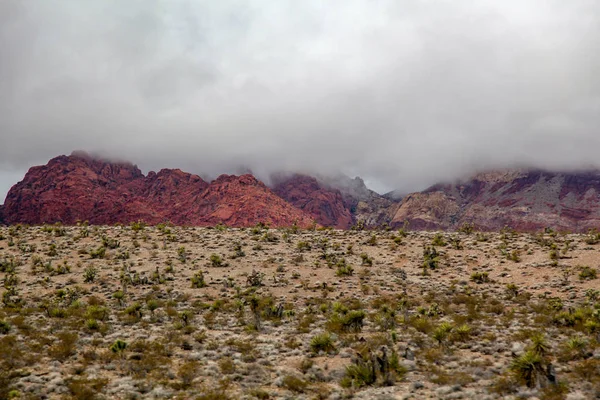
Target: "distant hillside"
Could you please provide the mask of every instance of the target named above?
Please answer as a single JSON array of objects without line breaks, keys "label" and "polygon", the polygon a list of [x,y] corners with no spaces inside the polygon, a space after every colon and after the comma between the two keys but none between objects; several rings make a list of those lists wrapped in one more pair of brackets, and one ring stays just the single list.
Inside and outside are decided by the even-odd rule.
[{"label": "distant hillside", "polygon": [[592,228],[600,228],[600,171],[570,172],[552,172],[537,170],[508,170],[479,174],[466,181],[453,184],[438,184],[422,192],[410,194],[404,197],[392,221],[392,226],[401,226],[406,220],[412,229],[443,230],[455,230],[467,222],[482,230],[496,230],[508,226],[521,231],[532,231],[550,227],[560,230],[582,232]]}]

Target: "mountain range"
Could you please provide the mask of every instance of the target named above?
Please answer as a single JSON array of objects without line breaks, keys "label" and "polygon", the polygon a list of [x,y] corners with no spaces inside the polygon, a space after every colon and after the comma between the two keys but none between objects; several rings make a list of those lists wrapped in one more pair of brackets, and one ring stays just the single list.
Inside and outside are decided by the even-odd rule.
[{"label": "mountain range", "polygon": [[176,169],[164,169],[144,175],[138,167],[128,162],[109,161],[81,152],[75,152],[53,158],[46,165],[31,167],[23,179],[12,187],[0,209],[0,223],[10,224],[19,223],[34,224],[53,223],[74,224],[79,221],[87,221],[92,224],[109,224],[142,221],[151,224],[170,222],[178,225],[211,226],[221,223],[230,226],[245,227],[263,223],[273,227],[292,226],[307,227],[319,225],[343,229],[354,227],[407,226],[411,229],[436,230],[455,230],[468,223],[480,230],[497,230],[506,226],[522,231],[534,231],[548,227],[564,231],[584,231],[600,227],[600,171],[561,172],[530,169],[518,169],[480,173],[462,181],[438,184],[423,191],[402,196],[378,194],[368,189],[362,179],[343,176],[310,176],[302,174],[274,174],[268,186],[252,175],[222,175],[209,183],[199,176]]}]

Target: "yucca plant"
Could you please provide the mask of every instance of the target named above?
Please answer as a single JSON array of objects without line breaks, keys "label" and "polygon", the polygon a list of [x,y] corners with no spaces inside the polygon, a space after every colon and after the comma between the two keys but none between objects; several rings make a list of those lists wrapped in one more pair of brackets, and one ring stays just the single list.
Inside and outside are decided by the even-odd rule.
[{"label": "yucca plant", "polygon": [[543,358],[547,356],[550,350],[550,348],[545,338],[544,334],[540,332],[536,332],[530,337],[531,343],[530,350],[535,354]]},{"label": "yucca plant", "polygon": [[446,341],[450,333],[452,332],[453,328],[452,324],[451,324],[447,322],[443,322],[434,330],[433,335],[434,340],[436,340],[440,346],[444,344]]},{"label": "yucca plant", "polygon": [[128,347],[128,343],[119,339],[118,339],[111,345],[110,349],[112,352],[118,355],[122,358],[124,357],[124,352],[127,348]]},{"label": "yucca plant", "polygon": [[540,377],[544,372],[544,366],[542,357],[538,354],[531,350],[513,360],[510,366],[510,369],[514,374],[517,380],[523,383],[528,387],[532,388],[539,381]]},{"label": "yucca plant", "polygon": [[311,340],[310,345],[311,351],[314,353],[318,353],[322,351],[326,353],[329,353],[335,350],[335,346],[333,338],[328,332],[315,335]]}]

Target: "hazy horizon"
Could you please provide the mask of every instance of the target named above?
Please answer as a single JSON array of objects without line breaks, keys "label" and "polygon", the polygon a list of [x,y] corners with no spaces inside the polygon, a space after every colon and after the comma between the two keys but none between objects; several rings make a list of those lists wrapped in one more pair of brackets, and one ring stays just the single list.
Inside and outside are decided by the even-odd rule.
[{"label": "hazy horizon", "polygon": [[406,193],[483,170],[524,166],[565,170],[599,167],[596,151],[600,143],[600,1],[519,0],[439,1],[399,0],[267,1],[105,0],[46,2],[42,0],[6,0],[0,3],[0,200],[30,167],[79,149],[132,161],[144,171],[175,168],[209,177],[246,168],[263,177],[273,172],[284,171],[360,176],[378,193],[396,189]]}]

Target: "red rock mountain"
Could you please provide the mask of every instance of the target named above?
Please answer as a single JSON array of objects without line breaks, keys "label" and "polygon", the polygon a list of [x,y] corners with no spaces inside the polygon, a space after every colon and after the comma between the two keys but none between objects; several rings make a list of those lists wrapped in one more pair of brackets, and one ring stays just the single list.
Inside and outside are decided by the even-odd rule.
[{"label": "red rock mountain", "polygon": [[152,224],[169,221],[175,224],[205,226],[223,223],[232,226],[251,226],[261,222],[274,226],[290,226],[295,223],[305,227],[313,224],[313,217],[286,202],[251,175],[233,176],[224,175],[209,184],[197,176],[177,170],[164,169],[157,173],[151,172],[145,177],[136,166],[125,162],[110,162],[94,158],[84,153],[74,153],[70,156],[60,156],[50,160],[48,164],[31,168],[23,180],[10,189],[3,207],[4,222],[36,224],[59,222],[70,224],[86,220],[94,224],[128,223],[132,221],[142,220]]},{"label": "red rock mountain", "polygon": [[209,183],[198,176],[175,169],[165,169],[145,175],[133,164],[126,162],[109,162],[81,153],[74,153],[70,156],[58,156],[42,166],[32,167],[23,180],[10,189],[4,205],[0,206],[0,223],[22,223],[35,224],[59,222],[70,224],[86,220],[94,224],[127,223],[140,220],[153,224],[167,221],[180,225],[208,226],[222,223],[232,226],[250,226],[263,222],[275,227],[296,224],[306,227],[316,222],[322,225],[345,229],[362,220],[367,227],[388,223],[393,227],[400,227],[407,221],[411,229],[454,230],[466,223],[471,223],[481,230],[496,230],[508,226],[523,231],[533,231],[548,227],[566,231],[586,231],[590,228],[600,228],[600,171],[563,173],[534,170],[514,170],[479,174],[467,180],[453,184],[438,184],[422,192],[409,194],[398,202],[368,190],[360,178],[334,177],[324,178],[301,175],[275,176],[272,190],[248,173],[240,176],[224,175]]},{"label": "red rock mountain", "polygon": [[548,227],[564,231],[583,232],[591,228],[600,228],[600,171],[569,173],[558,173],[535,170],[512,170],[508,171],[479,174],[464,182],[453,184],[439,184],[419,193],[408,194],[402,201],[392,220],[392,225],[397,227],[407,221],[411,229],[442,230],[454,230],[466,223],[473,223],[476,228],[484,230],[497,230],[507,226],[522,231],[533,231]]},{"label": "red rock mountain", "polygon": [[329,226],[341,229],[346,229],[352,226],[353,222],[353,218],[349,208],[345,204],[342,195],[339,190],[325,186],[319,183],[316,178],[304,175],[296,174],[289,177],[277,176],[273,178],[273,191],[285,200],[309,214],[320,224],[324,226]]}]

